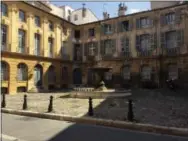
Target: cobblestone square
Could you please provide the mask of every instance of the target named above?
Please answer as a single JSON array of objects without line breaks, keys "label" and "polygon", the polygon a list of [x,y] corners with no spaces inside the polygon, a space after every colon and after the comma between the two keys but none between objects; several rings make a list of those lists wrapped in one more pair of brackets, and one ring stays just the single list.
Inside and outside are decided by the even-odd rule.
[{"label": "cobblestone square", "polygon": [[[133,99],[133,109],[135,118],[138,122],[142,123],[146,123],[167,126],[180,127],[184,128],[188,128],[188,94],[180,92],[172,92],[168,90],[142,90],[138,89],[136,90],[132,90],[132,96],[127,97],[123,98],[117,98],[97,99],[93,99],[94,117],[106,119],[121,120],[126,120],[127,118],[128,106],[127,102],[129,98]],[[28,110],[32,111],[43,112],[41,113],[47,112],[49,101],[50,95],[54,95],[54,99],[53,104],[54,112],[57,113],[72,116],[79,116],[77,117],[87,116],[88,106],[88,99],[68,98],[60,98],[60,96],[70,94],[68,93],[55,93],[57,94],[49,93],[43,94],[28,94]],[[23,102],[23,94],[19,94],[15,95],[7,95],[6,98],[7,104],[7,108],[13,109],[17,109],[21,110]]]}]

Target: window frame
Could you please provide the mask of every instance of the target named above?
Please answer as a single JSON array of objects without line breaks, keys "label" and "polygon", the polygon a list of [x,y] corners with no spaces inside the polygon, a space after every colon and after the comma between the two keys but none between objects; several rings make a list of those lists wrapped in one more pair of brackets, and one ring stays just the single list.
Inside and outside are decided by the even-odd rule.
[{"label": "window frame", "polygon": [[[1,5],[1,10],[2,16],[4,16],[8,17],[8,8],[7,4],[6,4],[2,2]],[[5,11],[4,12],[4,10],[5,10]]]},{"label": "window frame", "polygon": [[[25,11],[22,10],[21,9],[19,9],[19,19],[21,22],[26,22],[26,14],[25,14]],[[23,17],[22,17],[23,16]],[[23,19],[22,19],[23,18]]]},{"label": "window frame", "polygon": [[[8,26],[4,24],[1,24],[1,50],[6,50],[7,46],[7,44],[8,40],[7,42],[8,36]],[[5,39],[5,43],[4,41]]]},{"label": "window frame", "polygon": [[41,25],[40,17],[36,15],[35,16],[35,25],[38,27],[42,26]]},{"label": "window frame", "polygon": [[52,31],[54,31],[54,25],[52,21],[50,19],[48,22],[49,26],[49,30]]}]

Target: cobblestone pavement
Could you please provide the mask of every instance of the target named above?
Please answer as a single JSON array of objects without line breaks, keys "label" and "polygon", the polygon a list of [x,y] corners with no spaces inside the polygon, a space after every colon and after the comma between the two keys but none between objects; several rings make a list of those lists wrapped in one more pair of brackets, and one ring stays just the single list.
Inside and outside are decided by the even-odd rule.
[{"label": "cobblestone pavement", "polygon": [[[127,102],[128,98],[132,98],[134,103],[133,108],[135,119],[139,122],[143,123],[147,123],[165,126],[170,126],[177,127],[188,128],[188,93],[183,95],[178,92],[173,92],[166,90],[140,90],[132,90],[132,96],[124,98],[119,98],[97,99],[93,99],[93,105],[94,109],[95,117],[108,119],[119,120],[126,120],[127,116],[128,108],[128,104]],[[88,109],[88,99],[66,98],[60,98],[61,95],[66,95],[67,93],[54,94],[54,109],[56,113],[61,113],[66,115],[77,116],[86,116]],[[28,106],[30,111],[46,112],[48,107],[49,100],[50,94],[28,94]],[[23,102],[23,94],[12,95],[7,95],[6,100],[7,98],[7,108],[16,109],[21,109]]]}]

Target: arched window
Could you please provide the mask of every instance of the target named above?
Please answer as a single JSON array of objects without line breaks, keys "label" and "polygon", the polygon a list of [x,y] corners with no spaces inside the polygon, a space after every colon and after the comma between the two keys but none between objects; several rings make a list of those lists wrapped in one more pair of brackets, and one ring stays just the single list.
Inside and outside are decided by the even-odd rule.
[{"label": "arched window", "polygon": [[22,63],[21,63],[19,64],[18,65],[18,70],[17,74],[18,72],[17,77],[20,82],[21,81],[26,81],[28,76],[28,70],[26,65]]},{"label": "arched window", "polygon": [[151,67],[147,66],[143,66],[142,68],[141,75],[142,80],[151,80],[151,69],[152,71]]},{"label": "arched window", "polygon": [[171,79],[178,79],[178,69],[176,65],[172,65],[172,64],[168,66],[168,78]]},{"label": "arched window", "polygon": [[122,70],[122,76],[124,80],[130,80],[130,67],[128,66],[124,66]]},{"label": "arched window", "polygon": [[5,81],[8,80],[8,76],[9,72],[8,64],[6,62],[2,61],[1,64],[1,79]]},{"label": "arched window", "polygon": [[48,79],[49,83],[54,83],[56,81],[55,68],[54,66],[50,66],[48,72]]}]

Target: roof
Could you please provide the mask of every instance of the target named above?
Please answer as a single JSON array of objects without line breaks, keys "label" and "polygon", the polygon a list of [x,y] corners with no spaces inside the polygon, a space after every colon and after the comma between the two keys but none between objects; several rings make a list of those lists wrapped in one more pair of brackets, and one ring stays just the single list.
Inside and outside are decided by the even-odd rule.
[{"label": "roof", "polygon": [[100,23],[104,21],[107,21],[120,18],[121,17],[121,18],[124,17],[134,16],[137,15],[149,12],[158,11],[166,9],[180,6],[184,5],[188,5],[188,3],[184,3],[180,4],[167,7],[160,8],[156,9],[146,10],[148,11],[143,11],[135,13],[125,15],[121,16],[114,17],[113,18],[105,19],[93,22],[83,24],[77,25],[79,26],[91,24],[98,23]]}]

